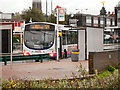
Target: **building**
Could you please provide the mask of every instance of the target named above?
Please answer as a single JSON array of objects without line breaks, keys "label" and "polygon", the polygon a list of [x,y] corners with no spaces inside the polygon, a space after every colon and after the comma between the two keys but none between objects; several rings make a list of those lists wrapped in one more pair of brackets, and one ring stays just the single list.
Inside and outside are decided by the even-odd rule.
[{"label": "building", "polygon": [[103,18],[103,16],[96,15],[84,14],[76,14],[73,16],[69,17],[69,24],[70,26],[83,27],[88,27],[101,28],[111,26],[115,26],[114,17],[109,17],[107,16]]},{"label": "building", "polygon": [[[119,1],[117,6],[115,8],[115,26],[118,27],[114,29],[116,33],[119,43],[120,41],[120,1]],[[116,37],[115,36],[115,38],[116,38]]]},{"label": "building", "polygon": [[115,8],[115,25],[119,27],[120,27],[120,1],[119,1],[117,6]]},{"label": "building", "polygon": [[12,19],[12,13],[6,13],[0,12],[0,19]]},{"label": "building", "polygon": [[41,0],[33,0],[32,4],[32,8],[35,8],[41,11],[39,12],[42,12],[42,7]]},{"label": "building", "polygon": [[[17,20],[19,19],[15,19],[12,17],[12,13],[6,13],[0,12],[0,25],[1,27],[6,27],[10,25],[12,26],[13,43],[13,47],[16,46],[16,42],[14,42],[15,41],[16,41],[14,38],[14,37],[18,37],[19,38],[19,42],[17,42],[17,47],[19,45],[20,47],[20,44],[22,48],[23,35],[23,31],[25,26],[25,20],[21,19]],[[1,43],[2,41],[2,46],[1,44],[2,48],[2,53],[9,53],[10,51],[10,44],[11,46],[10,41],[10,36],[11,38],[10,34],[11,35],[10,29],[7,28],[5,31],[5,28],[1,30],[0,31],[1,35],[0,35],[2,39]],[[9,48],[4,48],[7,47]]]}]

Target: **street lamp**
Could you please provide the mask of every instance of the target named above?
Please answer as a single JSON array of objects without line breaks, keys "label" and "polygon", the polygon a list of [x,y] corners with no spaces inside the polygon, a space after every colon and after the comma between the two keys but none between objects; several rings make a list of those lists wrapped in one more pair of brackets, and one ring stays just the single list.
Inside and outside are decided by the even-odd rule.
[{"label": "street lamp", "polygon": [[103,1],[101,2],[103,5],[104,8],[104,4],[107,2]]},{"label": "street lamp", "polygon": [[101,2],[103,5],[102,11],[103,17],[103,44],[105,40],[104,39],[104,32],[105,24],[105,20],[104,15],[105,13],[103,9],[104,8],[104,4],[107,2],[103,1]]}]

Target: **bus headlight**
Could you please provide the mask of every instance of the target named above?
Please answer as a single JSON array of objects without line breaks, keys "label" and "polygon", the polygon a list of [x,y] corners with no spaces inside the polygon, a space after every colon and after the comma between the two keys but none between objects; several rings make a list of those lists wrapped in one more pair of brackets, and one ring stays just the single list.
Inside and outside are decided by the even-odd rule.
[{"label": "bus headlight", "polygon": [[52,57],[55,55],[52,53],[49,55]]},{"label": "bus headlight", "polygon": [[27,56],[31,54],[28,52],[23,52],[23,56]]}]

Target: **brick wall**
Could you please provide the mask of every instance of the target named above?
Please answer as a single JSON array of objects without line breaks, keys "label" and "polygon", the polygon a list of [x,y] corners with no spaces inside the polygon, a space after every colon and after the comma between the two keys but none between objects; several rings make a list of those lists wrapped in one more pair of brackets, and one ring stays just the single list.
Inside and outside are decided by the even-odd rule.
[{"label": "brick wall", "polygon": [[97,68],[98,72],[100,72],[106,70],[108,67],[108,65],[115,66],[119,63],[120,63],[120,56],[119,58],[120,54],[120,50],[115,50],[117,51],[110,51],[96,52],[90,52],[89,55],[89,73],[94,73],[94,69],[95,71]]}]

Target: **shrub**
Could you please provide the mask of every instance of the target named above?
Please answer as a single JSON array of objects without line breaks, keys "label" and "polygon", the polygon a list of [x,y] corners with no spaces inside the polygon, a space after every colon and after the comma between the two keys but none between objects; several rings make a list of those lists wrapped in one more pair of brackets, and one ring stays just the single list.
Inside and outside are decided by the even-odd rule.
[{"label": "shrub", "polygon": [[120,63],[115,67],[118,69],[120,69]]},{"label": "shrub", "polygon": [[114,72],[116,70],[113,66],[109,65],[108,68],[109,73],[110,72]]},{"label": "shrub", "polygon": [[98,75],[98,78],[103,79],[101,78],[107,77],[111,75],[111,72],[107,71],[105,71],[101,73]]}]

